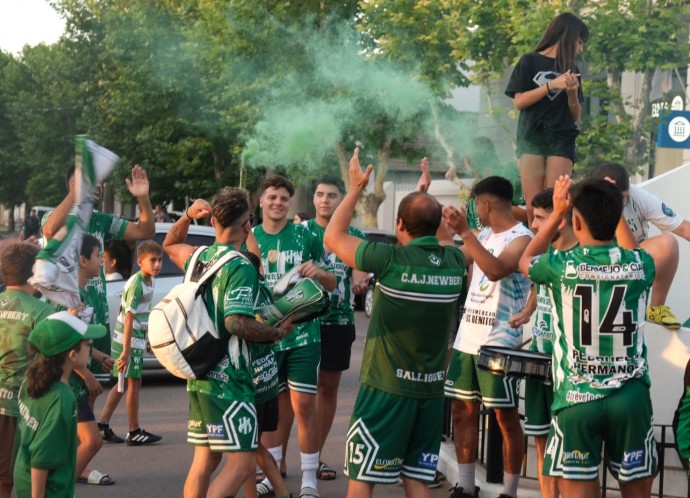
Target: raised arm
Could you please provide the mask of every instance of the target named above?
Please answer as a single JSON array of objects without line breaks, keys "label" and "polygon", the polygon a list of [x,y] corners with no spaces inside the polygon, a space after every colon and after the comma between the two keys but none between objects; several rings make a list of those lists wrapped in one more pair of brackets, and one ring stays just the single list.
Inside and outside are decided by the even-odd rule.
[{"label": "raised arm", "polygon": [[168,255],[172,262],[181,269],[184,269],[184,264],[194,251],[195,247],[189,244],[185,243],[190,225],[192,220],[203,218],[211,213],[211,207],[209,203],[202,199],[197,199],[173,225],[162,244],[163,249]]},{"label": "raised arm", "polygon": [[539,231],[526,248],[519,262],[519,266],[520,270],[524,275],[529,276],[529,270],[532,259],[535,257],[545,253],[558,230],[559,225],[566,215],[572,208],[572,200],[570,194],[570,188],[572,185],[572,181],[568,175],[561,175],[555,183],[554,187],[553,200],[554,208],[551,214]]},{"label": "raised arm", "polygon": [[153,238],[155,234],[155,220],[149,196],[149,182],[145,170],[138,165],[135,165],[131,173],[132,179],[126,178],[125,180],[130,192],[137,200],[140,212],[138,221],[127,225],[124,235],[124,240],[143,240]]},{"label": "raised arm", "polygon": [[350,184],[348,192],[341,203],[333,214],[325,232],[324,243],[333,250],[342,261],[353,269],[357,269],[355,256],[357,249],[363,240],[348,233],[348,228],[357,202],[368,182],[374,166],[369,165],[363,173],[358,158],[359,148],[356,148],[350,161],[349,174]]}]

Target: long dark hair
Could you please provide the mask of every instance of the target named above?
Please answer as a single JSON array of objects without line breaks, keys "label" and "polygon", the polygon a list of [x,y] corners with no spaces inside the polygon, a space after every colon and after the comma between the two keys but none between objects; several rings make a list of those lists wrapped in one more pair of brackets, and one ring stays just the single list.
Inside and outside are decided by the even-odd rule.
[{"label": "long dark hair", "polygon": [[[27,374],[27,390],[30,397],[36,399],[43,395],[50,387],[54,383],[60,380],[63,372],[63,366],[68,355],[72,351],[80,351],[82,344],[82,340],[72,348],[56,355],[48,357],[38,355],[29,368]],[[35,351],[31,345],[29,349]]]},{"label": "long dark hair", "polygon": [[562,13],[554,18],[549,25],[541,40],[538,44],[535,50],[541,52],[557,44],[558,46],[555,62],[556,70],[563,73],[569,70],[575,70],[576,47],[578,39],[586,42],[589,35],[589,30],[584,22],[572,13]]}]

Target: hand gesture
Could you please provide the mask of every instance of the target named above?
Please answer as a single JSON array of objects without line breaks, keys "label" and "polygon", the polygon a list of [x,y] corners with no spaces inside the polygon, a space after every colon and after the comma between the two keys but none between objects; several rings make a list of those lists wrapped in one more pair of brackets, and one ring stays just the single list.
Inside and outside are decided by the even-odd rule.
[{"label": "hand gesture", "polygon": [[130,192],[135,197],[141,197],[148,196],[149,190],[149,183],[146,172],[139,165],[135,165],[132,171],[132,179],[126,178],[125,181]]},{"label": "hand gesture", "polygon": [[123,351],[117,361],[117,366],[118,372],[124,373],[127,369],[129,363],[130,353],[127,351]]},{"label": "hand gesture", "polygon": [[462,236],[462,233],[469,230],[467,218],[466,210],[463,206],[460,210],[452,206],[445,206],[443,209],[443,217],[445,220],[448,227],[456,233]]},{"label": "hand gesture", "polygon": [[299,273],[301,277],[305,278],[309,278],[318,279],[318,277],[322,271],[313,261],[306,261],[300,265],[299,269]]},{"label": "hand gesture", "polygon": [[373,170],[373,165],[368,165],[365,171],[362,172],[358,156],[360,150],[358,146],[354,151],[353,155],[350,161],[349,172],[350,188],[361,191],[367,186],[371,174]]},{"label": "hand gesture", "polygon": [[569,70],[566,74],[566,86],[565,90],[569,93],[573,93],[577,91],[580,85],[578,78],[579,74],[571,73]]},{"label": "hand gesture", "polygon": [[561,218],[562,218],[572,210],[572,199],[570,193],[570,189],[573,183],[571,179],[568,175],[562,175],[555,181],[553,196],[553,213]]},{"label": "hand gesture", "polygon": [[426,193],[430,187],[431,181],[431,177],[429,171],[429,162],[427,157],[424,157],[420,164],[421,175],[418,181],[416,191]]},{"label": "hand gesture", "polygon": [[199,198],[194,201],[192,205],[187,208],[186,213],[190,218],[194,219],[198,219],[202,218],[211,214],[211,207],[210,203],[203,199]]}]

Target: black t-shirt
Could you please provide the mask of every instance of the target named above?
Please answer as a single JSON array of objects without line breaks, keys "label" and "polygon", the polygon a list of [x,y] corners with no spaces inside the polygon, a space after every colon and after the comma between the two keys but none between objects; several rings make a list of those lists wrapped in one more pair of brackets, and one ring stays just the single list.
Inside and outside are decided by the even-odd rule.
[{"label": "black t-shirt", "polygon": [[[549,94],[534,104],[522,110],[519,116],[517,138],[518,142],[529,141],[530,137],[551,133],[555,133],[564,137],[575,137],[578,133],[577,126],[569,111],[566,92],[562,90],[552,90]],[[505,94],[514,99],[516,93],[523,93],[542,86],[561,75],[556,69],[555,59],[542,55],[537,52],[532,52],[522,56],[515,67],[508,83]],[[581,103],[583,99],[581,85],[578,89],[578,99]],[[577,65],[572,72],[579,73]]]},{"label": "black t-shirt", "polygon": [[23,227],[24,234],[25,238],[27,238],[34,235],[38,235],[38,232],[40,228],[39,221],[37,217],[33,215],[29,215],[25,220]]}]

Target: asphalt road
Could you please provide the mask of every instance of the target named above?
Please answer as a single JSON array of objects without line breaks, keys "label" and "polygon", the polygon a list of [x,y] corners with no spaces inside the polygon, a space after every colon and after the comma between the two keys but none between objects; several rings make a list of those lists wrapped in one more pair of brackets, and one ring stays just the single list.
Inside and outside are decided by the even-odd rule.
[{"label": "asphalt road", "polygon": [[[140,421],[145,429],[163,436],[163,440],[158,444],[146,447],[129,447],[124,444],[106,444],[92,462],[90,467],[109,473],[116,484],[112,486],[76,485],[76,498],[140,497],[144,498],[163,497],[170,498],[182,496],[183,485],[193,454],[193,448],[186,443],[186,428],[188,405],[184,382],[161,372],[147,372],[144,377],[141,399]],[[325,498],[337,498],[346,496],[347,482],[341,472],[348,423],[359,385],[358,378],[368,320],[362,312],[356,312],[357,338],[353,350],[351,369],[343,374],[338,408],[332,431],[324,449],[322,460],[328,462],[339,474],[334,481],[318,481],[321,496]],[[296,431],[293,427],[287,458],[287,483],[296,498],[301,484],[301,474],[299,468],[299,456],[296,440]],[[111,424],[116,433],[124,437],[127,429],[124,399],[116,412]],[[403,487],[397,485],[387,486],[380,485],[376,487],[373,495],[383,497],[404,497]],[[445,481],[442,487],[432,491],[434,498],[448,496],[448,486]],[[97,401],[96,412],[98,416],[106,396],[102,394]]]}]

